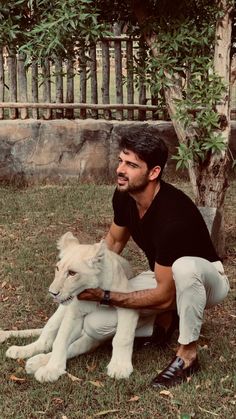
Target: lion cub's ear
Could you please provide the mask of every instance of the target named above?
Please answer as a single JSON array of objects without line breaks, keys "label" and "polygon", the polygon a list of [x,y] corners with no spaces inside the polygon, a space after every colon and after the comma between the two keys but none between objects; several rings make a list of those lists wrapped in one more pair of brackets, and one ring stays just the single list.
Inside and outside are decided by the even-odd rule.
[{"label": "lion cub's ear", "polygon": [[68,232],[61,236],[61,237],[57,242],[57,247],[60,251],[65,249],[67,247],[72,244],[79,244],[79,240],[70,232]]},{"label": "lion cub's ear", "polygon": [[96,246],[96,252],[94,256],[88,260],[88,263],[89,267],[94,267],[96,264],[97,268],[102,262],[104,258],[107,247],[105,240],[102,240],[94,246]]}]

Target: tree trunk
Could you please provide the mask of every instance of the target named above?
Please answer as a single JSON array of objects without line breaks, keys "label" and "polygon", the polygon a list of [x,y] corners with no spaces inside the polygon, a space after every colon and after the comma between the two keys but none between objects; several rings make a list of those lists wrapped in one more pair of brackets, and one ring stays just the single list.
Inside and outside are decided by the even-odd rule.
[{"label": "tree trunk", "polygon": [[[220,127],[220,131],[223,137],[226,146],[224,151],[220,153],[209,154],[208,158],[202,164],[190,162],[189,169],[189,174],[195,197],[195,203],[200,209],[208,226],[214,244],[220,256],[224,256],[225,250],[223,206],[228,183],[227,176],[228,163],[227,146],[229,141],[230,127],[230,100],[229,83],[230,61],[230,54],[232,23],[230,14],[231,10],[227,4],[227,0],[221,0],[220,7],[224,14],[216,23],[215,44],[214,67],[215,72],[221,77],[227,87],[227,90],[221,102],[217,106],[216,110],[219,115]],[[173,76],[167,75],[171,81],[170,86],[165,88],[165,98],[169,114],[176,132],[179,142],[185,142],[193,137],[194,133],[194,128],[185,129],[179,121],[175,118],[176,110],[175,99],[182,99],[182,89],[180,79],[178,75],[174,74]],[[134,10],[139,23],[143,23],[147,16],[146,15],[145,7],[141,1],[136,1]],[[157,56],[158,52],[156,45],[157,35],[154,33],[145,36],[146,41],[152,51],[153,56]]]},{"label": "tree trunk", "polygon": [[230,130],[230,55],[231,39],[232,23],[229,8],[227,11],[227,0],[223,0],[220,5],[225,12],[223,17],[216,23],[215,43],[214,66],[215,71],[222,79],[226,86],[226,90],[221,102],[217,104],[216,109],[219,117],[220,125],[220,131],[225,143],[225,149],[223,152],[216,154],[211,154],[206,164],[191,169],[191,178],[196,178],[197,190],[196,201],[197,205],[216,207],[220,210],[223,204],[227,187],[228,156],[227,149],[229,140]]}]

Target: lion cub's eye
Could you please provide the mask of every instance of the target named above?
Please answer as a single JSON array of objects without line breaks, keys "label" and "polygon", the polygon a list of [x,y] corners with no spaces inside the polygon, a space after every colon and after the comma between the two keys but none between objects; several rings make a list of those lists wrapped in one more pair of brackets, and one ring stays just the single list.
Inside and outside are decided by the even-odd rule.
[{"label": "lion cub's eye", "polygon": [[75,276],[76,274],[76,272],[71,270],[69,270],[68,273],[69,276]]}]

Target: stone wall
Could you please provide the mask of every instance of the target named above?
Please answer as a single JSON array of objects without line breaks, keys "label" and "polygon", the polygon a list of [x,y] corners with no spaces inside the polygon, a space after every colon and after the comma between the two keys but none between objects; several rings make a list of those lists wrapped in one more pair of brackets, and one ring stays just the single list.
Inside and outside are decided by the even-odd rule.
[{"label": "stone wall", "polygon": [[[113,180],[117,163],[118,147],[118,140],[121,134],[133,128],[148,126],[150,131],[159,135],[167,144],[170,151],[170,156],[175,153],[178,142],[171,122],[159,121],[142,122],[93,120],[56,120],[48,121],[28,119],[29,120],[0,121],[0,182],[32,184],[40,182],[58,182],[63,179],[75,177],[82,181],[94,181],[99,182]],[[236,156],[236,122],[233,121],[230,146]],[[175,163],[170,158],[167,167],[167,171],[175,171]]]}]

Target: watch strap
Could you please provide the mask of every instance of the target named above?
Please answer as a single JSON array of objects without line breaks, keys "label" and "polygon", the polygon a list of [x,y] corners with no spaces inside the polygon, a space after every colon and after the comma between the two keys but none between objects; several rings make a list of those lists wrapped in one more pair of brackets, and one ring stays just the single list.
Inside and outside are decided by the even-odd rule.
[{"label": "watch strap", "polygon": [[108,290],[104,290],[104,294],[103,297],[100,302],[101,305],[110,305],[110,291]]}]

